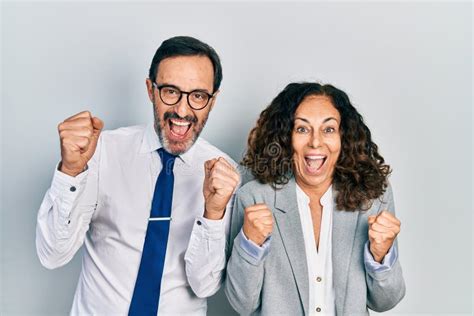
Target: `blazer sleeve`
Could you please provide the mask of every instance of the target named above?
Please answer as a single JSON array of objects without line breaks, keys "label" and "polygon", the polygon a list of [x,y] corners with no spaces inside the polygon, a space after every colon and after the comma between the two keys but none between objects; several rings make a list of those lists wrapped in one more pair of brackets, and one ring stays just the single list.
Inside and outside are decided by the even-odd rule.
[{"label": "blazer sleeve", "polygon": [[[405,284],[399,259],[398,256],[392,268],[386,271],[376,272],[366,271],[367,292],[367,307],[377,312],[383,312],[391,309],[399,303],[405,294]],[[395,207],[392,190],[390,183],[382,199],[381,210],[386,209],[395,215]],[[394,246],[398,251],[398,243],[395,239]]]},{"label": "blazer sleeve", "polygon": [[241,315],[249,315],[259,308],[260,304],[260,295],[262,287],[264,272],[264,263],[265,259],[257,261],[242,248],[239,241],[238,235],[243,225],[244,211],[246,206],[252,205],[252,199],[249,193],[245,193],[245,191],[239,191],[236,196],[231,221],[229,248],[231,251],[227,266],[227,274],[225,284],[225,292],[228,299],[233,308]]}]

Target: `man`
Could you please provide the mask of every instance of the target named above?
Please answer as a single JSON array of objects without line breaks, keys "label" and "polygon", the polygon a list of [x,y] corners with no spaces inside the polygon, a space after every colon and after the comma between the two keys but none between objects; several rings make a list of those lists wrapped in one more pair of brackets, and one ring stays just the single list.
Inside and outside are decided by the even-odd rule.
[{"label": "man", "polygon": [[154,110],[154,125],[122,128],[101,133],[103,122],[88,111],[78,113],[58,125],[61,147],[61,161],[55,171],[51,187],[46,193],[38,215],[36,243],[38,256],[45,267],[51,269],[65,265],[84,243],[82,268],[71,312],[76,315],[93,314],[107,315],[126,314],[134,315],[205,314],[207,308],[205,298],[215,293],[219,288],[225,266],[226,233],[233,194],[240,180],[235,163],[226,155],[199,137],[210,112],[214,106],[222,77],[220,60],[213,48],[192,37],[174,37],[163,42],[154,56],[146,83],[148,94]]}]

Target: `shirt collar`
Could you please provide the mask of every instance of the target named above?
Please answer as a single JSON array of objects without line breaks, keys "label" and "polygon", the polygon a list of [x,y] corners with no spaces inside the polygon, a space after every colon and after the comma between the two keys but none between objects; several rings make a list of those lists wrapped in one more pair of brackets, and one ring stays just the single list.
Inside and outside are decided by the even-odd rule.
[{"label": "shirt collar", "polygon": [[146,126],[139,153],[149,153],[157,150],[162,147],[158,137],[154,129],[154,123],[150,123]]},{"label": "shirt collar", "polygon": [[[333,198],[332,185],[330,185],[327,190],[323,195],[320,200],[320,202],[323,207],[327,207],[328,206],[333,202]],[[307,195],[300,187],[297,183],[296,185],[297,191],[297,197],[302,200],[306,203],[310,203],[310,199]]]},{"label": "shirt collar", "polygon": [[332,185],[330,185],[326,192],[325,192],[321,198],[321,204],[325,207],[329,205],[333,202],[333,194]]},{"label": "shirt collar", "polygon": [[[142,142],[139,153],[150,153],[156,151],[160,148],[162,148],[162,145],[155,130],[153,123],[150,123],[146,126]],[[192,160],[195,150],[195,144],[193,144],[190,149],[186,152],[177,157],[186,164],[191,164]]]}]

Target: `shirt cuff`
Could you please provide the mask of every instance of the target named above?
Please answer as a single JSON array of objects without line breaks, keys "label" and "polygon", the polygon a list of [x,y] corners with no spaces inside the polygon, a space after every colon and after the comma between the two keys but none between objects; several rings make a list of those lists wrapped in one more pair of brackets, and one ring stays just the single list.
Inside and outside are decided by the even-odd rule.
[{"label": "shirt cuff", "polygon": [[388,271],[392,268],[396,261],[398,257],[398,251],[394,244],[391,247],[381,263],[375,261],[369,249],[369,241],[367,241],[364,248],[364,260],[366,271],[370,273],[376,273]]},{"label": "shirt cuff", "polygon": [[251,257],[257,262],[259,262],[265,258],[268,255],[270,247],[271,236],[269,236],[261,246],[258,245],[251,240],[246,237],[243,231],[243,229],[241,229],[241,230],[238,236],[239,236],[239,243],[241,248]]},{"label": "shirt cuff", "polygon": [[80,193],[84,187],[87,180],[88,170],[86,170],[80,174],[75,177],[70,176],[58,170],[56,166],[50,190],[50,194],[53,201],[57,198],[60,197],[63,205],[62,209],[70,209],[77,197]]},{"label": "shirt cuff", "polygon": [[199,229],[201,232],[201,236],[208,239],[220,239],[225,237],[225,224],[224,219],[216,220],[211,220],[206,218],[202,216],[200,216],[195,219],[194,229]]}]

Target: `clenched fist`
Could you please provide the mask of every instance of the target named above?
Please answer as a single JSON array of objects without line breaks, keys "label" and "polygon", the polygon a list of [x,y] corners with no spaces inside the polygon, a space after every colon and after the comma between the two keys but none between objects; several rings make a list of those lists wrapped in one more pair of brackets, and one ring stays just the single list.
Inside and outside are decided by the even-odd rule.
[{"label": "clenched fist", "polygon": [[267,237],[272,233],[273,229],[273,218],[271,210],[267,206],[266,204],[256,204],[245,208],[243,231],[246,237],[254,242],[260,246],[264,243]]},{"label": "clenched fist", "polygon": [[369,216],[368,219],[369,228],[368,233],[370,245],[370,251],[375,261],[381,263],[386,254],[387,254],[400,230],[400,221],[391,213],[387,211],[383,211],[376,216]]},{"label": "clenched fist", "polygon": [[206,161],[204,166],[205,170],[205,177],[203,187],[203,193],[205,201],[205,208],[204,217],[215,220],[220,219],[224,216],[226,206],[240,181],[240,176],[236,169],[222,157],[221,157]]},{"label": "clenched fist", "polygon": [[67,119],[58,125],[58,130],[60,138],[62,160],[60,166],[60,171],[74,177],[83,171],[89,161],[92,157],[96,149],[98,139],[104,124],[99,118],[93,117],[89,111],[83,111]]}]

